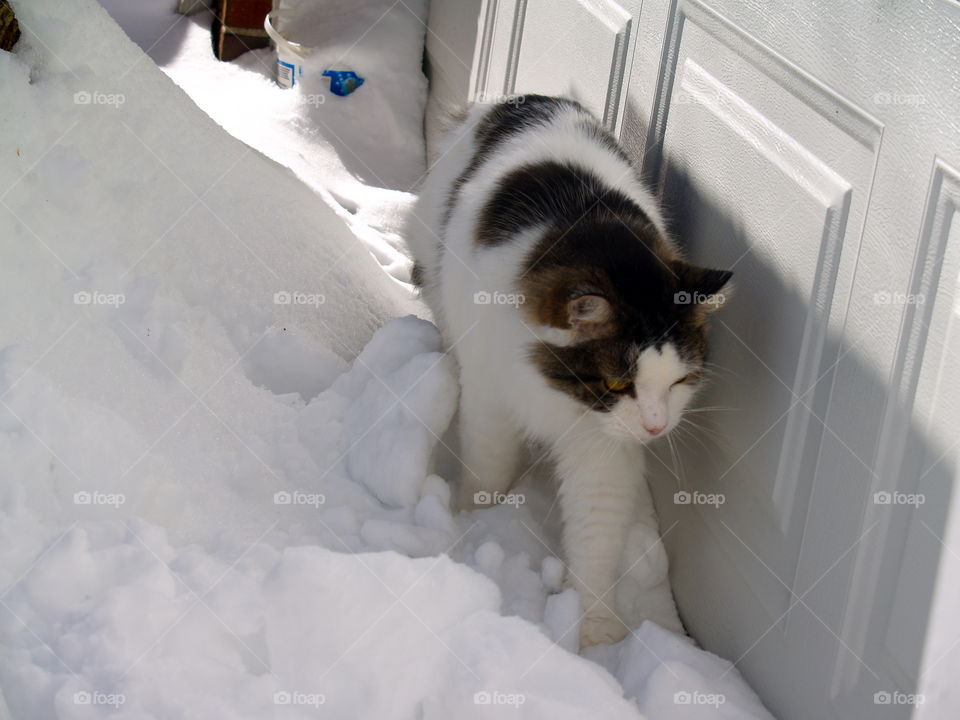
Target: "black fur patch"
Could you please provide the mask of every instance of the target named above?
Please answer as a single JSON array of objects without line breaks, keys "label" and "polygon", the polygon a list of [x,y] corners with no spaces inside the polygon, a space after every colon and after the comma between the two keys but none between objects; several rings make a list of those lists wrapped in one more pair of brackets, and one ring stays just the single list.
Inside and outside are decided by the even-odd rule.
[{"label": "black fur patch", "polygon": [[415,287],[422,288],[424,287],[425,275],[425,269],[423,265],[416,261],[413,265],[411,273],[411,279],[412,283]]},{"label": "black fur patch", "polygon": [[526,166],[516,169],[503,178],[482,211],[478,222],[476,241],[482,245],[497,245],[509,241],[521,230],[544,224],[558,228],[571,228],[588,216],[597,217],[605,214],[644,226],[650,225],[649,220],[636,204],[621,192],[600,181],[594,173],[572,164],[550,161]]},{"label": "black fur patch", "polygon": [[632,378],[634,373],[634,351],[628,343],[603,340],[596,340],[569,347],[564,347],[542,343],[531,345],[528,356],[552,387],[568,394],[592,410],[608,413],[623,396],[636,396],[632,388],[625,392],[615,392],[608,390],[604,383],[604,378],[627,377]]},{"label": "black fur patch", "polygon": [[514,98],[510,101],[492,106],[478,123],[474,131],[477,147],[468,165],[454,182],[448,197],[441,228],[445,229],[454,208],[459,200],[459,194],[463,185],[471,179],[483,164],[503,142],[520,133],[548,122],[565,108],[572,108],[587,112],[579,103],[567,98],[538,95],[527,95]]}]

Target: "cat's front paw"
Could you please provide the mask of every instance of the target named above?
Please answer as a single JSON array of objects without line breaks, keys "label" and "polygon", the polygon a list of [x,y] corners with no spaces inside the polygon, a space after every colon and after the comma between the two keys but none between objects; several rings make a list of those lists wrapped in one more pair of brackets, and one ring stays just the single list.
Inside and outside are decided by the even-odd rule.
[{"label": "cat's front paw", "polygon": [[604,613],[588,614],[583,617],[580,627],[580,648],[601,644],[612,644],[620,641],[628,634],[629,628],[616,615]]}]

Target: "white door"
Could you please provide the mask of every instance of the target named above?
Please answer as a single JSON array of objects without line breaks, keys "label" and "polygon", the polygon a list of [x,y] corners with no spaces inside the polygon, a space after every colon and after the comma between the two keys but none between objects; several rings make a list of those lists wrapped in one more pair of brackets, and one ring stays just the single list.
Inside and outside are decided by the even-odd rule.
[{"label": "white door", "polygon": [[[720,368],[702,404],[729,409],[693,416],[709,428],[681,444],[681,467],[663,451],[654,482],[679,606],[689,630],[705,647],[734,661],[775,714],[782,719],[960,717],[960,703],[937,683],[960,675],[960,623],[949,621],[950,604],[933,610],[933,596],[957,599],[957,564],[956,515],[954,446],[960,435],[960,292],[960,219],[960,9],[956,2],[761,0],[638,0],[487,0],[478,44],[474,93],[573,92],[617,133],[661,192],[677,232],[697,262],[736,271],[737,295],[716,318],[712,360]],[[677,489],[722,495],[723,504],[674,503]],[[910,703],[918,691],[928,696],[919,712]]]}]

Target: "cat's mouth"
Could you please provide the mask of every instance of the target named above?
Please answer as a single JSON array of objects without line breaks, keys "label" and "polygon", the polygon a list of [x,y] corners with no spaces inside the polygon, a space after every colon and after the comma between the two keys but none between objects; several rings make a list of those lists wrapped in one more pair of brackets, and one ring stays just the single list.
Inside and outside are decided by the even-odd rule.
[{"label": "cat's mouth", "polygon": [[614,414],[610,414],[602,419],[604,430],[607,434],[619,440],[645,445],[667,436],[676,424],[671,422],[661,427],[648,429],[642,426],[633,426],[626,423]]}]

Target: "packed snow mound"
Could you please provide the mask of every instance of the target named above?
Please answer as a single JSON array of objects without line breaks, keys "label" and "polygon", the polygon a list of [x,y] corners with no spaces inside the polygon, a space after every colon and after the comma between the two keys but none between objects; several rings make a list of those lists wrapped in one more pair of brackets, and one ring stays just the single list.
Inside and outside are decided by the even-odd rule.
[{"label": "packed snow mound", "polygon": [[[266,587],[267,645],[284,658],[273,667],[292,683],[287,692],[306,692],[324,696],[327,717],[422,718],[428,719],[514,717],[519,708],[523,717],[564,718],[637,718],[639,713],[621,698],[616,683],[596,666],[563,652],[531,624],[498,615],[499,593],[491,581],[445,557],[411,560],[388,553],[345,556],[314,548],[287,549]],[[369,599],[358,605],[356,597]]]},{"label": "packed snow mound", "polygon": [[[432,324],[412,318],[394,323],[377,334],[357,359],[352,373],[345,375],[334,387],[334,391],[342,388],[349,401],[344,418],[344,436],[350,443],[344,450],[350,475],[361,482],[382,502],[395,506],[411,506],[417,502],[436,443],[449,424],[455,411],[458,388],[453,359],[441,352],[442,340]],[[368,381],[359,388],[355,374]],[[390,458],[390,464],[383,463],[383,458]]]},{"label": "packed snow mound", "polygon": [[[2,679],[7,706],[12,717],[81,719],[118,713],[116,717],[291,718],[303,717],[450,718],[510,717],[520,706],[524,717],[549,718],[641,717],[602,668],[559,649],[532,624],[498,615],[498,588],[483,576],[444,557],[414,560],[392,553],[346,555],[315,547],[292,547],[281,552],[261,543],[228,563],[192,548],[175,549],[157,528],[134,522],[90,524],[70,530],[39,562],[5,602],[10,606],[3,625],[17,643],[5,649]],[[14,614],[38,633],[28,641],[17,629]]]},{"label": "packed snow mound", "polygon": [[[230,528],[201,544],[173,544],[163,528],[135,517],[137,487],[76,489],[66,481],[40,488],[32,484],[47,468],[25,468],[3,501],[4,526],[37,544],[3,567],[8,588],[3,598],[2,627],[10,641],[0,659],[0,686],[12,717],[86,718],[115,711],[130,717],[282,718],[308,716],[319,709],[329,717],[428,718],[508,716],[522,705],[525,717],[590,718],[601,707],[605,718],[640,718],[605,670],[561,649],[532,623],[500,616],[501,594],[493,581],[443,555],[416,561],[395,552],[342,554],[385,545],[411,554],[434,555],[453,548],[477,523],[460,532],[449,510],[449,491],[442,479],[426,475],[426,454],[393,456],[387,447],[369,449],[379,463],[421,477],[412,492],[417,504],[402,511],[385,510],[363,490],[342,461],[347,415],[357,407],[350,397],[381,391],[372,409],[399,402],[377,373],[431,363],[443,380],[408,383],[407,402],[424,407],[451,407],[457,393],[451,370],[434,351],[440,336],[430,323],[405,317],[380,329],[349,370],[308,404],[275,401],[299,411],[275,420],[289,466],[275,473],[279,487],[247,488],[246,502],[273,520],[258,536],[240,540]],[[414,415],[401,414],[390,421],[399,436],[432,449],[433,435]],[[15,501],[19,497],[39,506],[60,505],[65,516],[42,533],[27,530],[36,515]],[[4,445],[12,455],[43,455],[39,437],[19,441],[11,418]],[[488,573],[500,573],[505,551],[487,541],[476,552],[476,562]],[[92,437],[70,438],[43,433],[60,452],[85,445]],[[224,502],[214,495],[206,501],[203,516],[215,516]],[[190,502],[184,477],[167,490]],[[185,519],[172,507],[164,522],[179,525]],[[576,627],[576,608],[562,622]],[[207,453],[220,451],[213,441]],[[33,373],[20,384],[33,384]]]},{"label": "packed snow mound", "polygon": [[[24,32],[14,54],[0,54],[4,101],[2,185],[5,234],[16,242],[5,265],[18,268],[17,285],[52,284],[45,295],[71,303],[75,292],[131,295],[170,292],[170,277],[177,277],[176,291],[187,304],[213,307],[239,345],[245,340],[241,325],[253,339],[271,325],[299,327],[342,355],[354,356],[384,320],[413,308],[408,294],[381,273],[365,246],[343,227],[343,222],[288,172],[228,135],[194,104],[132,44],[98,4],[86,2],[14,2]],[[39,308],[22,293],[11,293],[20,325],[52,339],[66,328],[30,324]]]}]

